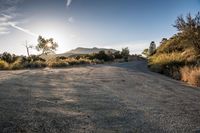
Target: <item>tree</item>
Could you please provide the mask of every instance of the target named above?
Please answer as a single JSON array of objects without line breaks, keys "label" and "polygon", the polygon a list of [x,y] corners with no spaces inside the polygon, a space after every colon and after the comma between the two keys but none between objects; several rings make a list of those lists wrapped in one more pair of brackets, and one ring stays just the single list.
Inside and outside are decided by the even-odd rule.
[{"label": "tree", "polygon": [[29,42],[25,41],[25,45],[27,53],[27,56],[30,57],[30,53],[29,49],[33,48],[33,46],[32,45],[28,45],[28,43]]},{"label": "tree", "polygon": [[99,51],[99,53],[96,53],[94,56],[95,59],[107,61],[109,60],[108,55],[104,52],[106,51]]},{"label": "tree", "polygon": [[125,48],[123,48],[121,52],[121,54],[125,61],[128,61],[128,58],[130,54],[129,48],[127,47]]},{"label": "tree", "polygon": [[42,54],[46,54],[46,55],[50,53],[55,52],[58,46],[59,45],[55,42],[54,42],[53,38],[47,39],[46,39],[41,36],[39,36],[38,39],[38,43],[36,47],[36,48],[38,51],[42,51],[41,56]]},{"label": "tree", "polygon": [[149,49],[149,53],[148,51],[150,57],[152,55],[155,53],[156,49],[156,45],[154,41],[153,40],[150,44]]},{"label": "tree", "polygon": [[17,56],[13,54],[11,55],[10,53],[4,52],[1,57],[1,59],[5,61],[10,64],[11,63],[15,62],[18,57]]},{"label": "tree", "polygon": [[200,53],[200,12],[199,12],[194,16],[196,17],[192,17],[190,13],[189,13],[184,20],[183,16],[179,16],[176,21],[174,27],[176,27],[181,34],[180,34],[182,38],[190,42],[191,42],[192,46],[195,48],[198,53]]},{"label": "tree", "polygon": [[142,54],[146,56],[147,58],[149,54],[148,52],[148,49],[147,48],[143,50]]},{"label": "tree", "polygon": [[122,55],[121,55],[120,51],[115,51],[117,52],[113,52],[115,53],[113,54],[116,60],[117,59],[122,59]]}]

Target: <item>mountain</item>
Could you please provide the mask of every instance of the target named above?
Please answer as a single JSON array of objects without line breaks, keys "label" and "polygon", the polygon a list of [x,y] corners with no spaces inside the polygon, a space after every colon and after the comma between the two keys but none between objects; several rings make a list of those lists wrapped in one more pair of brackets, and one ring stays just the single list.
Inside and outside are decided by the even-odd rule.
[{"label": "mountain", "polygon": [[63,56],[67,57],[77,55],[81,55],[90,54],[97,53],[101,51],[109,52],[107,51],[109,51],[113,53],[117,51],[118,50],[113,49],[99,48],[93,47],[95,48],[87,48],[79,47],[75,49],[74,49],[62,54],[58,54],[57,56]]}]

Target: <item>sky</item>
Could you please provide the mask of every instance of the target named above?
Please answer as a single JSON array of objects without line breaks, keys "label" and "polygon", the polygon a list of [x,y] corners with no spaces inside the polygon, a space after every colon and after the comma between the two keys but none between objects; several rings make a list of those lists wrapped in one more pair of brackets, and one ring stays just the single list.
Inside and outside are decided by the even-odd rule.
[{"label": "sky", "polygon": [[[155,41],[158,46],[162,38],[169,38],[178,32],[173,26],[177,17],[181,15],[186,15],[190,13],[194,15],[200,10],[200,0],[0,0],[0,53],[7,51],[8,52],[20,55],[26,55],[25,42],[27,41],[29,45],[37,45],[37,39],[39,35],[41,35],[46,38],[53,38],[58,43],[59,47],[56,53],[62,53],[77,47],[85,47],[90,48],[95,47],[120,49],[125,47],[129,47],[131,53],[141,53],[143,49],[148,48],[151,41]],[[36,50],[32,49],[30,54],[37,54]]]}]

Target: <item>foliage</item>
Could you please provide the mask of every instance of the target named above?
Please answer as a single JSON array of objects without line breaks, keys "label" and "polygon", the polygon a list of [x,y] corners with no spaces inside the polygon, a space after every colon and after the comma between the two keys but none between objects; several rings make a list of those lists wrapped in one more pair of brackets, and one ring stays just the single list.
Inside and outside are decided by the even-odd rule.
[{"label": "foliage", "polygon": [[192,85],[200,86],[200,67],[191,67],[185,66],[180,69],[181,76],[181,80],[182,80]]},{"label": "foliage", "polygon": [[16,61],[17,57],[17,56],[13,54],[11,55],[10,53],[4,52],[1,57],[1,59],[7,62],[8,63],[12,63]]},{"label": "foliage", "polygon": [[178,17],[174,26],[175,27],[179,30],[181,34],[180,35],[183,39],[189,41],[191,45],[195,48],[198,53],[200,53],[200,12],[199,12],[194,16],[196,17],[192,17],[190,13],[187,15],[185,19],[181,16]]},{"label": "foliage", "polygon": [[115,59],[122,59],[123,57],[121,53],[119,52],[121,51],[117,51],[113,53]]},{"label": "foliage", "polygon": [[200,13],[198,13],[194,18],[189,14],[187,15],[185,20],[182,16],[181,16],[177,18],[176,23],[174,26],[175,27],[180,31],[176,34],[170,38],[169,39],[163,38],[161,42],[159,47],[156,50],[155,54],[152,55],[149,59],[148,65],[151,70],[170,76],[176,79],[180,79],[189,83],[198,85],[200,82],[200,70],[197,66],[200,58]]},{"label": "foliage", "polygon": [[162,41],[160,46],[157,48],[156,53],[167,53],[178,52],[182,52],[187,48],[189,48],[187,44],[189,43],[187,41],[182,39],[179,35],[175,35],[169,39],[165,41]]},{"label": "foliage", "polygon": [[128,61],[128,58],[130,54],[129,48],[127,47],[125,48],[123,48],[121,52],[121,54],[125,61]]},{"label": "foliage", "polygon": [[91,64],[101,64],[105,62],[113,61],[116,59],[121,59],[129,56],[129,50],[130,49],[126,48],[121,51],[123,52],[118,51],[114,53],[110,52],[111,51],[105,52],[106,51],[101,51],[98,53],[89,54],[85,55],[79,55],[72,57],[64,57],[64,56],[53,58],[47,60],[43,59],[41,55],[40,56],[34,55],[29,55],[28,57],[24,56],[20,56],[12,55],[9,53],[4,53],[1,58],[0,61],[1,61],[0,68],[1,69],[8,69],[15,70],[29,68],[33,68],[56,67],[65,67],[74,65]]},{"label": "foliage", "polygon": [[56,50],[58,46],[59,45],[55,42],[54,42],[53,38],[47,39],[46,39],[41,36],[39,36],[38,39],[38,43],[36,47],[36,48],[38,51],[42,51],[42,54],[48,54],[53,52],[56,51]]},{"label": "foliage", "polygon": [[24,68],[23,64],[24,66],[22,58],[18,58],[16,61],[11,64],[10,63],[9,69],[14,70],[23,69]]},{"label": "foliage", "polygon": [[148,49],[144,49],[142,53],[144,55],[147,57],[148,57],[149,53],[148,52],[149,50]]},{"label": "foliage", "polygon": [[48,63],[47,63],[49,67],[54,67],[52,68],[57,67],[65,67],[69,66],[69,63],[65,61],[60,59],[55,59],[57,60],[49,60]]},{"label": "foliage", "polygon": [[0,59],[0,70],[7,70],[9,68],[9,64],[5,61]]}]

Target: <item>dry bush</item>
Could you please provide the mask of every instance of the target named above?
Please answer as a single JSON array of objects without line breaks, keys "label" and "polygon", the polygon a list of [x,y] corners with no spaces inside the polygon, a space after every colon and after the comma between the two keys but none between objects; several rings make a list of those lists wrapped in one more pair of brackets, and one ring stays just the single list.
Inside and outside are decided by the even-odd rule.
[{"label": "dry bush", "polygon": [[198,67],[190,67],[186,66],[180,69],[181,76],[181,80],[182,80],[189,83],[189,84],[197,86],[200,86],[200,68]]},{"label": "dry bush", "polygon": [[190,76],[191,72],[191,68],[187,66],[180,68],[181,78],[182,81],[188,82],[188,77]]},{"label": "dry bush", "polygon": [[18,70],[23,68],[24,67],[22,63],[21,59],[17,59],[14,63],[10,64],[9,69],[14,70]]},{"label": "dry bush", "polygon": [[200,69],[194,71],[192,71],[190,76],[189,83],[190,84],[198,86],[200,86]]},{"label": "dry bush", "polygon": [[49,60],[47,64],[48,66],[53,68],[60,67],[65,67],[69,66],[69,63],[63,60]]},{"label": "dry bush", "polygon": [[9,69],[9,65],[6,61],[0,60],[0,70],[5,70]]}]

